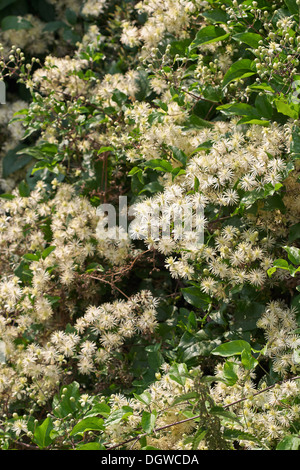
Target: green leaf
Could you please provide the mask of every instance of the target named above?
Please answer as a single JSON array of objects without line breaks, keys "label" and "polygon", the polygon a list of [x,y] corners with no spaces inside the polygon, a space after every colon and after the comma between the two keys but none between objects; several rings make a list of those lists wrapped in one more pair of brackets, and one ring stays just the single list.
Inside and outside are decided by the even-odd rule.
[{"label": "green leaf", "polygon": [[2,162],[3,168],[3,177],[5,178],[17,171],[23,168],[32,160],[32,156],[18,153],[26,146],[19,144],[15,148],[8,151],[4,157]]},{"label": "green leaf", "polygon": [[85,415],[85,417],[92,417],[100,415],[106,418],[108,417],[111,411],[110,407],[105,403],[96,403]]},{"label": "green leaf", "polygon": [[146,164],[145,168],[151,168],[155,170],[166,172],[172,172],[173,168],[171,164],[167,161],[162,159],[154,159],[146,162]]},{"label": "green leaf", "polygon": [[215,406],[211,408],[209,412],[212,414],[217,416],[225,420],[226,421],[232,421],[239,424],[240,425],[242,425],[241,421],[239,420],[235,414],[227,410],[224,410],[224,408],[216,406]]},{"label": "green leaf", "polygon": [[221,27],[217,26],[208,26],[203,28],[197,33],[197,34],[194,40],[189,47],[190,51],[199,46],[205,44],[209,44],[227,39],[230,35],[230,34],[225,32]]},{"label": "green leaf", "polygon": [[27,283],[31,283],[31,282],[33,275],[32,271],[30,271],[29,266],[30,265],[23,260],[17,268],[15,269],[14,274],[18,277],[19,277],[22,282],[26,284]]},{"label": "green leaf", "polygon": [[255,83],[251,85],[249,85],[249,88],[252,90],[259,90],[268,91],[272,93],[274,93],[274,90],[269,83],[265,83],[265,82],[263,83],[258,83],[260,84]]},{"label": "green leaf", "polygon": [[24,255],[23,254],[23,258],[26,260],[33,261],[39,261],[40,258],[41,257],[36,254],[29,253]]},{"label": "green leaf", "polygon": [[131,407],[127,406],[124,406],[120,409],[116,410],[112,412],[105,422],[105,426],[119,423],[122,419],[126,419],[129,416],[133,414],[133,410]]},{"label": "green leaf", "polygon": [[281,268],[279,269],[289,270],[289,264],[286,260],[282,259],[278,259],[274,261],[273,264],[275,268]]},{"label": "green leaf", "polygon": [[85,271],[87,273],[91,273],[95,271],[105,272],[104,271],[104,270],[103,266],[98,263],[90,263],[87,267]]},{"label": "green leaf", "polygon": [[147,406],[149,406],[152,400],[152,397],[150,393],[146,391],[139,395],[134,393],[134,397],[142,403]]},{"label": "green leaf", "polygon": [[128,96],[119,90],[116,89],[113,94],[112,96],[112,100],[120,106],[121,106],[127,101],[128,97]]},{"label": "green leaf", "polygon": [[253,299],[249,300],[238,300],[236,304],[234,315],[234,326],[235,330],[239,329],[244,332],[253,330],[256,328],[256,324],[258,320],[261,316],[265,310],[265,305],[261,303],[253,301]]},{"label": "green leaf", "polygon": [[297,0],[284,0],[289,10],[292,15],[299,15],[299,7],[296,1]]},{"label": "green leaf", "polygon": [[212,351],[211,350],[211,354],[226,357],[228,357],[236,355],[241,355],[241,353],[245,350],[250,352],[251,348],[249,343],[243,340],[236,340],[225,343],[224,343],[218,346]]},{"label": "green leaf", "polygon": [[219,106],[218,105],[217,110],[219,110],[225,114],[229,115],[233,115],[248,116],[255,119],[260,119],[260,116],[257,110],[252,106],[246,103],[241,103],[235,102],[237,103],[232,103],[224,105]]},{"label": "green leaf", "polygon": [[288,239],[290,243],[294,242],[295,240],[299,240],[300,238],[300,223],[298,223],[290,227],[289,233],[289,237]]},{"label": "green leaf", "polygon": [[244,32],[243,33],[239,33],[232,36],[232,37],[234,40],[242,42],[248,45],[252,48],[257,49],[259,41],[262,39],[262,36],[258,34],[254,33]]},{"label": "green leaf", "polygon": [[18,187],[20,196],[23,197],[29,197],[30,195],[30,188],[28,184],[24,181],[21,181],[21,182]]},{"label": "green leaf", "polygon": [[102,418],[92,417],[87,417],[77,423],[73,428],[69,436],[73,436],[79,434],[83,435],[86,431],[100,431],[104,430],[104,421]]},{"label": "green leaf", "polygon": [[300,438],[298,435],[290,434],[292,435],[285,436],[278,444],[276,448],[276,450],[299,450],[300,444]]},{"label": "green leaf", "polygon": [[285,246],[283,247],[288,254],[288,257],[291,262],[296,265],[300,265],[300,249],[292,246],[292,247]]},{"label": "green leaf", "polygon": [[98,151],[97,153],[100,155],[100,154],[108,152],[114,151],[114,148],[110,146],[102,146]]},{"label": "green leaf", "polygon": [[201,292],[200,288],[195,286],[185,288],[181,289],[184,299],[190,304],[196,307],[201,309],[206,310],[211,302],[211,298],[206,294],[202,292]]},{"label": "green leaf", "polygon": [[12,29],[15,30],[20,30],[24,29],[28,30],[34,26],[29,21],[24,18],[20,16],[6,16],[1,22],[1,29],[4,31]]},{"label": "green leaf", "polygon": [[44,420],[42,424],[36,427],[33,438],[34,442],[37,444],[40,449],[42,449],[50,445],[52,441],[50,434],[54,427],[53,423],[50,417],[49,417]]},{"label": "green leaf", "polygon": [[148,192],[153,193],[161,192],[163,190],[163,186],[157,181],[152,181],[143,187],[143,189],[138,193],[141,194],[148,191]]},{"label": "green leaf", "polygon": [[153,430],[155,426],[156,418],[156,413],[151,413],[147,411],[144,411],[142,415],[141,423],[143,431],[147,433],[148,434],[152,433]]},{"label": "green leaf", "polygon": [[212,86],[210,85],[208,83],[202,91],[203,97],[208,100],[213,102],[217,103],[221,102],[223,98],[224,98],[222,89],[219,87]]},{"label": "green leaf", "polygon": [[282,98],[282,99],[275,100],[275,104],[278,112],[279,112],[293,119],[298,119],[299,113],[299,105],[292,103],[288,103],[287,100],[286,100]]},{"label": "green leaf", "polygon": [[59,395],[55,395],[53,399],[53,412],[56,417],[60,418],[64,418],[70,414],[75,417],[81,410],[81,406],[79,401],[80,397],[79,384],[76,382],[72,382],[72,383],[62,388]]},{"label": "green leaf", "polygon": [[255,74],[256,73],[255,69],[255,65],[253,61],[249,59],[241,59],[236,62],[232,64],[232,65],[226,73],[223,80],[222,86],[225,87],[231,82],[234,80],[249,77]]},{"label": "green leaf", "polygon": [[264,117],[270,119],[272,118],[273,110],[272,106],[265,95],[260,96],[259,93],[255,101],[255,106],[257,110],[263,118]]},{"label": "green leaf", "polygon": [[297,349],[293,351],[293,353],[292,357],[293,361],[295,364],[299,364],[300,362],[300,349]]},{"label": "green leaf", "polygon": [[172,406],[177,404],[180,403],[191,400],[198,398],[199,394],[196,392],[191,392],[184,394],[176,398],[175,399],[172,403]]},{"label": "green leaf", "polygon": [[49,256],[56,248],[56,246],[50,246],[43,250],[43,251],[41,255],[43,259],[46,259],[48,255]]},{"label": "green leaf", "polygon": [[169,374],[170,378],[179,384],[183,386],[185,385],[186,379],[188,375],[188,372],[186,364],[174,364],[170,367],[169,372]]},{"label": "green leaf", "polygon": [[237,372],[238,366],[238,365],[232,362],[228,361],[226,361],[223,368],[223,374],[227,385],[232,386],[237,382],[238,378]]},{"label": "green leaf", "polygon": [[293,156],[294,159],[299,159],[300,157],[300,133],[298,127],[295,127],[292,133],[292,141],[290,147],[290,151]]},{"label": "green leaf", "polygon": [[171,151],[172,149],[173,156],[176,160],[180,162],[185,168],[187,161],[187,157],[185,153],[181,150],[174,146],[170,146]]},{"label": "green leaf", "polygon": [[56,20],[58,21],[51,21],[46,24],[43,29],[44,32],[53,32],[65,27],[67,25],[62,21]]},{"label": "green leaf", "polygon": [[16,196],[11,194],[5,193],[1,194],[0,193],[0,198],[2,198],[8,200],[14,200],[12,199],[16,198]]},{"label": "green leaf", "polygon": [[193,114],[182,124],[183,126],[183,130],[194,129],[200,129],[204,127],[207,128],[212,128],[213,126],[213,124],[208,121],[205,120],[194,114]]},{"label": "green leaf", "polygon": [[73,44],[71,45],[76,45],[77,42],[81,41],[82,38],[81,37],[78,33],[75,32],[73,27],[66,27],[63,32],[63,39],[68,43]]},{"label": "green leaf", "polygon": [[[298,312],[300,315],[300,295],[296,295],[295,298],[294,296],[291,302],[291,306],[295,308]],[[300,334],[300,331],[299,332]]]},{"label": "green leaf", "polygon": [[176,40],[171,42],[170,45],[171,45],[170,54],[171,56],[175,56],[176,54],[180,54],[178,55],[182,56],[186,54],[186,51],[191,42],[192,42],[190,38],[185,38],[187,39],[179,40],[178,41]]},{"label": "green leaf", "polygon": [[250,370],[254,369],[258,364],[258,361],[254,358],[249,350],[243,350],[241,354],[241,361],[245,369]]},{"label": "green leaf", "polygon": [[212,10],[201,13],[202,15],[203,16],[213,23],[222,23],[227,24],[227,23],[229,19],[229,15],[223,10],[219,9],[215,9],[213,10]]},{"label": "green leaf", "polygon": [[260,444],[260,441],[254,436],[252,434],[241,431],[234,429],[229,429],[225,428],[223,434],[224,438],[228,440],[245,441],[255,442]]},{"label": "green leaf", "polygon": [[75,12],[69,8],[67,8],[65,13],[66,17],[67,20],[69,24],[74,25],[77,23],[77,16]]},{"label": "green leaf", "polygon": [[196,432],[193,438],[192,443],[192,450],[197,450],[200,443],[205,437],[208,431],[208,429],[203,428],[205,427],[200,427]]},{"label": "green leaf", "polygon": [[144,447],[143,446],[141,450],[160,450],[160,449],[150,445],[148,445]]},{"label": "green leaf", "polygon": [[237,125],[247,124],[252,125],[258,125],[262,126],[267,127],[270,125],[270,121],[264,120],[254,119],[245,117],[238,121]]},{"label": "green leaf", "polygon": [[104,450],[106,449],[105,446],[104,446],[98,442],[88,442],[90,443],[82,444],[78,444],[76,448],[76,450],[84,451],[84,450],[88,451],[99,450]]}]

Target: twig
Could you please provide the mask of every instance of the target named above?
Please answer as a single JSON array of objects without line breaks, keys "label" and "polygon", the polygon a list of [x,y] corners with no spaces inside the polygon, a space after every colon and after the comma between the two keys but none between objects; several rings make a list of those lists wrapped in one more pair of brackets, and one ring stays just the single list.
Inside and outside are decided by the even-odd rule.
[{"label": "twig", "polygon": [[107,284],[111,286],[112,289],[115,289],[119,291],[123,296],[129,300],[129,298],[122,290],[117,287],[114,283],[99,277],[89,275],[88,277],[99,281]]}]

